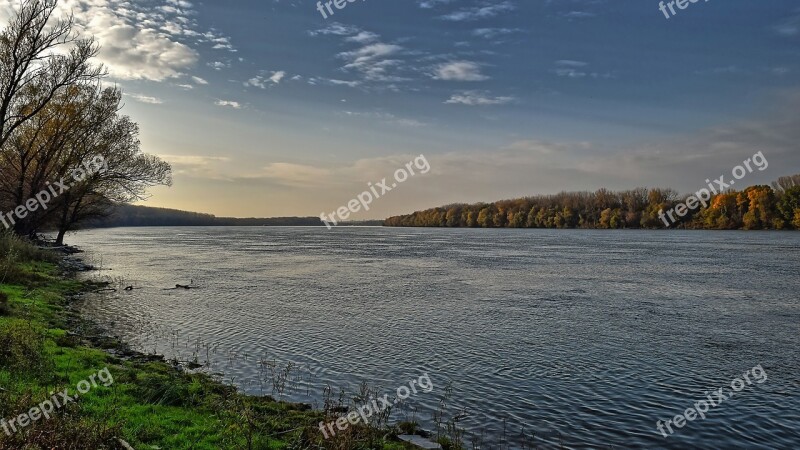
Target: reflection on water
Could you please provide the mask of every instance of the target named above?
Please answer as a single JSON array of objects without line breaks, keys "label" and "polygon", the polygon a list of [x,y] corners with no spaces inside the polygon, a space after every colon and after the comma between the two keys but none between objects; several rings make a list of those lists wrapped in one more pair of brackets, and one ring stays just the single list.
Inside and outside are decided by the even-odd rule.
[{"label": "reflection on water", "polygon": [[[483,434],[493,442],[521,440],[520,433],[536,433],[536,442],[562,443],[568,448],[797,448],[800,444],[800,349],[800,233],[337,228],[146,228],[84,231],[67,240],[88,250],[87,259],[103,268],[101,275],[121,278],[140,289],[86,302],[83,309],[140,349],[186,360],[211,361],[213,369],[249,392],[271,394],[288,363],[293,365],[280,391],[284,398],[315,403],[326,384],[354,392],[365,379],[388,392],[427,371],[435,387],[432,393],[415,395],[400,416],[415,416],[428,425],[448,382],[453,382],[449,410],[469,414],[459,423],[470,434]],[[704,420],[691,422],[665,440],[656,429],[656,421],[670,418],[759,363],[769,375],[769,381],[746,388],[740,395],[714,409]],[[199,289],[163,290],[191,282]]]}]

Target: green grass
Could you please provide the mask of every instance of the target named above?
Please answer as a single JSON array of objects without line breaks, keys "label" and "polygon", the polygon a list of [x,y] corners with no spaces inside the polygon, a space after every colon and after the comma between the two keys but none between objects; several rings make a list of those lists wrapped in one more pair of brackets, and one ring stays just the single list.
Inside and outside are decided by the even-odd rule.
[{"label": "green grass", "polygon": [[0,419],[9,420],[50,398],[52,392],[67,388],[74,394],[78,383],[107,367],[114,381],[108,387],[100,383],[74,402],[57,411],[50,419],[42,418],[9,437],[0,428],[0,449],[91,449],[121,448],[117,439],[122,438],[138,450],[147,449],[396,449],[409,448],[392,437],[398,430],[385,428],[377,429],[355,426],[335,439],[323,440],[317,426],[320,421],[336,420],[328,413],[311,410],[308,406],[275,401],[268,397],[247,396],[204,375],[184,373],[166,362],[141,362],[117,358],[69,331],[82,320],[66,309],[67,298],[87,288],[87,283],[61,277],[55,258],[6,235],[0,237],[0,300]]}]

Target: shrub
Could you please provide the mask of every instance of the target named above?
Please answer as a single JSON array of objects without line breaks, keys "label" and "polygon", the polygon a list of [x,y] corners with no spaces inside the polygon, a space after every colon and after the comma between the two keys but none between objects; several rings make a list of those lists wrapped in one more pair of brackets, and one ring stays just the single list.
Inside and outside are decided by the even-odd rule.
[{"label": "shrub", "polygon": [[21,371],[42,374],[47,362],[44,346],[44,335],[22,320],[12,320],[0,327],[0,368],[16,371]]},{"label": "shrub", "polygon": [[[121,424],[112,419],[106,422],[87,419],[80,410],[79,406],[72,404],[60,409],[49,419],[41,418],[25,427],[26,433],[14,433],[10,435],[0,432],[0,450],[37,449],[96,449],[101,450],[122,448],[116,437],[121,434]],[[32,405],[35,405],[39,398],[26,395],[19,398],[13,411],[24,411]]]},{"label": "shrub", "polygon": [[14,255],[14,259],[19,262],[42,261],[54,261],[54,256],[52,252],[39,248],[28,240],[20,237],[12,232],[6,231],[0,232],[0,254],[4,259],[10,254]]},{"label": "shrub", "polygon": [[10,232],[0,232],[0,283],[16,283],[29,281],[29,277],[20,266],[21,263],[25,263],[33,261],[44,261],[55,262],[56,257],[52,252],[40,249],[28,241]]}]

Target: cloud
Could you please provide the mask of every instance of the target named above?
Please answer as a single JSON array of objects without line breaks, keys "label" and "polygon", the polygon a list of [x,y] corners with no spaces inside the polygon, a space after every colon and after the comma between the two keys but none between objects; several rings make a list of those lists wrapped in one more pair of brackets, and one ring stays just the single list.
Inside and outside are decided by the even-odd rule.
[{"label": "cloud", "polygon": [[[343,42],[347,44],[359,44],[357,49],[337,53],[337,58],[344,60],[344,64],[339,70],[346,72],[355,72],[362,77],[362,82],[381,83],[398,83],[412,80],[408,76],[400,75],[399,71],[416,72],[401,58],[415,53],[406,50],[401,44],[381,42],[380,35],[352,26],[335,23],[325,28],[309,32],[310,36],[331,35],[343,37]],[[308,84],[314,84],[318,81],[323,80],[327,77],[311,77]]]},{"label": "cloud", "polygon": [[222,179],[227,178],[219,175],[219,165],[230,161],[230,157],[222,156],[185,155],[159,154],[158,157],[171,164],[174,174],[179,175],[189,175],[197,177],[213,179]]},{"label": "cloud", "polygon": [[433,78],[438,80],[453,81],[482,81],[487,80],[490,78],[480,73],[480,65],[474,62],[466,61],[454,61],[452,62],[442,63],[434,68]]},{"label": "cloud", "polygon": [[478,37],[487,39],[491,39],[502,36],[524,31],[517,28],[479,28],[472,31],[472,35]]},{"label": "cloud", "polygon": [[258,176],[277,182],[286,186],[299,187],[305,187],[318,185],[322,185],[322,182],[329,177],[330,173],[329,169],[307,165],[279,162],[266,165]]},{"label": "cloud", "polygon": [[266,83],[263,77],[259,76],[257,76],[250,79],[244,83],[245,86],[249,86],[261,88],[262,89],[266,89],[267,87]]},{"label": "cloud", "polygon": [[[532,135],[473,150],[457,149],[443,153],[430,150],[424,152],[432,170],[427,174],[414,176],[357,218],[379,218],[453,203],[487,201],[567,191],[594,190],[602,187],[617,190],[639,187],[671,187],[687,194],[705,186],[704,179],[730,173],[730,169],[761,149],[769,162],[769,168],[763,172],[755,171],[746,178],[747,185],[763,183],[800,171],[800,154],[796,149],[800,136],[800,118],[794,113],[800,105],[800,92],[792,96],[783,91],[780,96],[793,99],[778,110],[753,120],[729,123],[692,133],[663,138],[652,138],[611,151],[592,142],[543,140]],[[372,183],[388,177],[420,154],[393,153],[388,155],[338,162],[266,161],[237,173],[215,199],[223,210],[228,205],[240,215],[253,215],[252,206],[266,188],[274,195],[270,208],[259,211],[273,215],[316,215],[323,211],[332,211]],[[228,197],[233,193],[251,196],[232,205]],[[371,118],[371,114],[354,112],[353,117]],[[210,161],[208,167],[219,166],[222,162]]]},{"label": "cloud", "polygon": [[[94,36],[101,47],[97,59],[106,66],[111,77],[121,80],[139,80],[162,81],[181,76],[199,61],[199,53],[195,47],[211,39],[222,38],[210,31],[200,31],[199,26],[192,17],[195,13],[190,2],[169,0],[156,0],[147,3],[133,2],[125,0],[61,0],[54,16],[62,18],[74,12],[75,30],[84,36]],[[5,11],[0,17],[8,17],[9,10],[18,8],[19,2],[14,0],[0,0],[0,8]]]},{"label": "cloud", "polygon": [[272,82],[276,84],[280,83],[281,80],[285,77],[286,73],[287,72],[281,71],[277,71],[273,73],[273,75],[268,79]]},{"label": "cloud", "polygon": [[327,82],[333,85],[342,85],[354,88],[355,87],[357,87],[362,84],[358,81],[350,81],[334,79],[324,79],[326,80],[321,80]]},{"label": "cloud", "polygon": [[196,76],[192,76],[191,78],[196,84],[201,85],[206,85],[210,83],[204,79]]},{"label": "cloud", "polygon": [[515,9],[514,5],[509,1],[502,1],[498,3],[485,6],[466,8],[441,16],[444,20],[461,22],[464,21],[472,21],[494,17],[504,12],[511,11]]},{"label": "cloud", "polygon": [[575,78],[581,78],[587,76],[586,72],[581,71],[571,68],[558,68],[553,70],[555,74],[562,77]]},{"label": "cloud", "polygon": [[320,196],[330,196],[338,202],[342,199],[352,198],[354,192],[360,192],[366,189],[367,182],[375,182],[394,173],[397,169],[402,167],[418,155],[403,154],[386,156],[349,161],[339,164],[316,165],[287,162],[272,162],[255,172],[242,176],[241,179],[250,181],[261,180],[275,186],[290,187],[292,193],[317,193],[314,201],[318,201]]},{"label": "cloud", "polygon": [[[796,150],[796,143],[800,138],[800,118],[795,114],[788,114],[800,107],[800,91],[782,93],[786,98],[783,105],[757,119],[737,121],[703,129],[694,133],[680,135],[633,144],[610,153],[595,151],[592,145],[587,143],[562,143],[545,152],[539,147],[535,152],[540,163],[555,171],[576,170],[574,180],[592,180],[592,185],[563,186],[571,190],[604,187],[615,189],[625,189],[640,186],[657,186],[672,187],[681,192],[693,192],[704,185],[703,180],[725,174],[757,151],[761,151],[770,163],[768,170],[752,173],[746,185],[763,183],[800,171],[800,154]],[[517,150],[532,147],[518,142]],[[557,185],[552,185],[549,192],[555,192]]]},{"label": "cloud", "polygon": [[286,75],[286,71],[273,71],[270,76],[266,77],[261,75],[259,75],[250,79],[243,84],[246,86],[250,86],[257,87],[262,89],[266,89],[269,85],[266,83],[279,84],[283,78],[284,79]]},{"label": "cloud", "polygon": [[139,94],[126,94],[135,100],[142,103],[153,104],[163,104],[164,102],[162,99],[150,96],[147,96]]},{"label": "cloud", "polygon": [[184,44],[166,39],[154,30],[148,29],[138,30],[132,26],[119,24],[114,26],[108,15],[101,14],[90,21],[92,26],[105,30],[95,35],[101,46],[98,59],[108,67],[110,75],[122,79],[145,79],[155,81],[162,81],[168,78],[174,78],[182,75],[182,71],[192,67],[198,60],[197,52]]},{"label": "cloud", "polygon": [[354,42],[364,44],[376,41],[380,36],[371,32],[365,31],[361,31],[357,34],[344,39],[348,42]]},{"label": "cloud", "polygon": [[345,60],[344,70],[354,70],[360,72],[365,79],[369,81],[389,81],[394,82],[407,80],[405,78],[389,74],[390,69],[400,64],[399,60],[390,58],[402,51],[404,48],[398,45],[375,42],[363,46],[356,50],[339,53],[338,57]]},{"label": "cloud", "polygon": [[425,9],[430,9],[440,5],[448,4],[453,2],[456,0],[420,0],[418,3],[419,7]]},{"label": "cloud", "polygon": [[167,0],[168,5],[169,4],[177,6],[175,7],[183,8],[187,9],[192,7],[193,6],[191,2],[183,0]]},{"label": "cloud", "polygon": [[178,166],[196,167],[197,166],[207,166],[216,162],[225,162],[230,161],[230,158],[225,156],[211,156],[189,155],[178,155],[162,154],[164,155],[157,155],[171,164]]},{"label": "cloud", "polygon": [[458,104],[470,106],[482,106],[506,104],[515,101],[514,97],[502,96],[504,97],[493,97],[484,92],[474,91],[465,91],[458,94],[454,94],[446,101],[443,103],[450,104]]},{"label": "cloud", "polygon": [[776,33],[782,36],[788,37],[792,37],[800,35],[800,15],[795,15],[786,19],[779,24],[774,27]]},{"label": "cloud", "polygon": [[231,64],[227,63],[224,63],[219,61],[215,61],[213,62],[209,62],[207,65],[217,71],[221,71],[222,69],[229,68]]},{"label": "cloud", "polygon": [[348,36],[357,34],[360,31],[357,27],[349,25],[345,25],[337,22],[335,22],[330,25],[324,28],[312,31],[309,32],[309,35],[314,36],[325,35]]},{"label": "cloud", "polygon": [[230,42],[229,38],[225,37],[219,37],[212,40],[213,45],[212,49],[218,50],[222,49],[231,51],[232,52],[236,52],[233,46]]},{"label": "cloud", "polygon": [[559,60],[555,62],[555,68],[551,71],[558,76],[574,79],[578,79],[586,77],[597,79],[604,79],[615,78],[615,74],[611,72],[599,72],[587,70],[586,68],[589,64],[587,62],[571,60]]},{"label": "cloud", "polygon": [[[485,81],[491,78],[481,73],[482,65],[478,62],[459,60],[452,54],[433,54],[424,50],[407,48],[405,43],[412,42],[411,38],[403,38],[387,43],[378,34],[353,26],[334,23],[324,28],[309,32],[310,36],[331,35],[340,37],[343,44],[358,44],[355,49],[339,52],[336,57],[345,61],[339,70],[359,76],[360,80],[342,81],[336,77],[326,76],[308,77],[307,82],[312,85],[325,84],[356,86],[365,91],[380,90],[399,92],[406,90],[418,91],[424,88],[423,84],[412,86],[406,83],[413,80],[425,81],[419,78],[425,76],[444,81]],[[476,32],[483,36],[497,36],[518,31],[510,28],[486,28]],[[431,68],[432,62],[441,62]],[[491,53],[487,50],[483,54]],[[435,2],[443,4],[448,2]]]},{"label": "cloud", "polygon": [[235,109],[241,109],[242,105],[236,101],[218,100],[215,103],[215,105],[223,107],[229,107]]},{"label": "cloud", "polygon": [[358,117],[370,119],[375,119],[387,124],[395,125],[405,127],[422,127],[427,125],[419,120],[414,119],[397,117],[396,115],[390,113],[379,111],[364,112],[344,111],[344,114],[349,117]]},{"label": "cloud", "polygon": [[588,65],[588,63],[587,62],[572,60],[559,60],[554,63],[558,66],[577,67],[584,67]]},{"label": "cloud", "polygon": [[585,19],[597,16],[595,13],[588,12],[582,11],[568,11],[570,12],[561,13],[561,17],[562,16],[569,19]]}]

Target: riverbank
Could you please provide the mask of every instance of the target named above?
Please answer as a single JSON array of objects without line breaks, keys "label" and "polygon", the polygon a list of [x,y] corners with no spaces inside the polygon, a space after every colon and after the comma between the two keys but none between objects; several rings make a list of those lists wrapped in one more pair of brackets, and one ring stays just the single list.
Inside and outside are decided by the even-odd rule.
[{"label": "riverbank", "polygon": [[[414,448],[398,440],[397,434],[414,430],[412,423],[389,427],[350,426],[334,438],[324,439],[318,428],[320,422],[335,421],[348,411],[342,401],[326,403],[325,410],[315,411],[308,405],[277,401],[270,397],[247,396],[207,375],[190,372],[161,358],[135,352],[76,313],[70,306],[79,296],[102,287],[94,283],[76,280],[74,273],[82,268],[80,261],[62,252],[38,249],[13,237],[0,235],[0,412],[0,450],[26,448],[77,448],[114,449],[118,448],[209,449],[324,448],[348,449],[371,448],[391,449]],[[106,369],[112,382],[97,383],[96,375]],[[43,416],[48,404],[59,400],[64,404]]]}]

